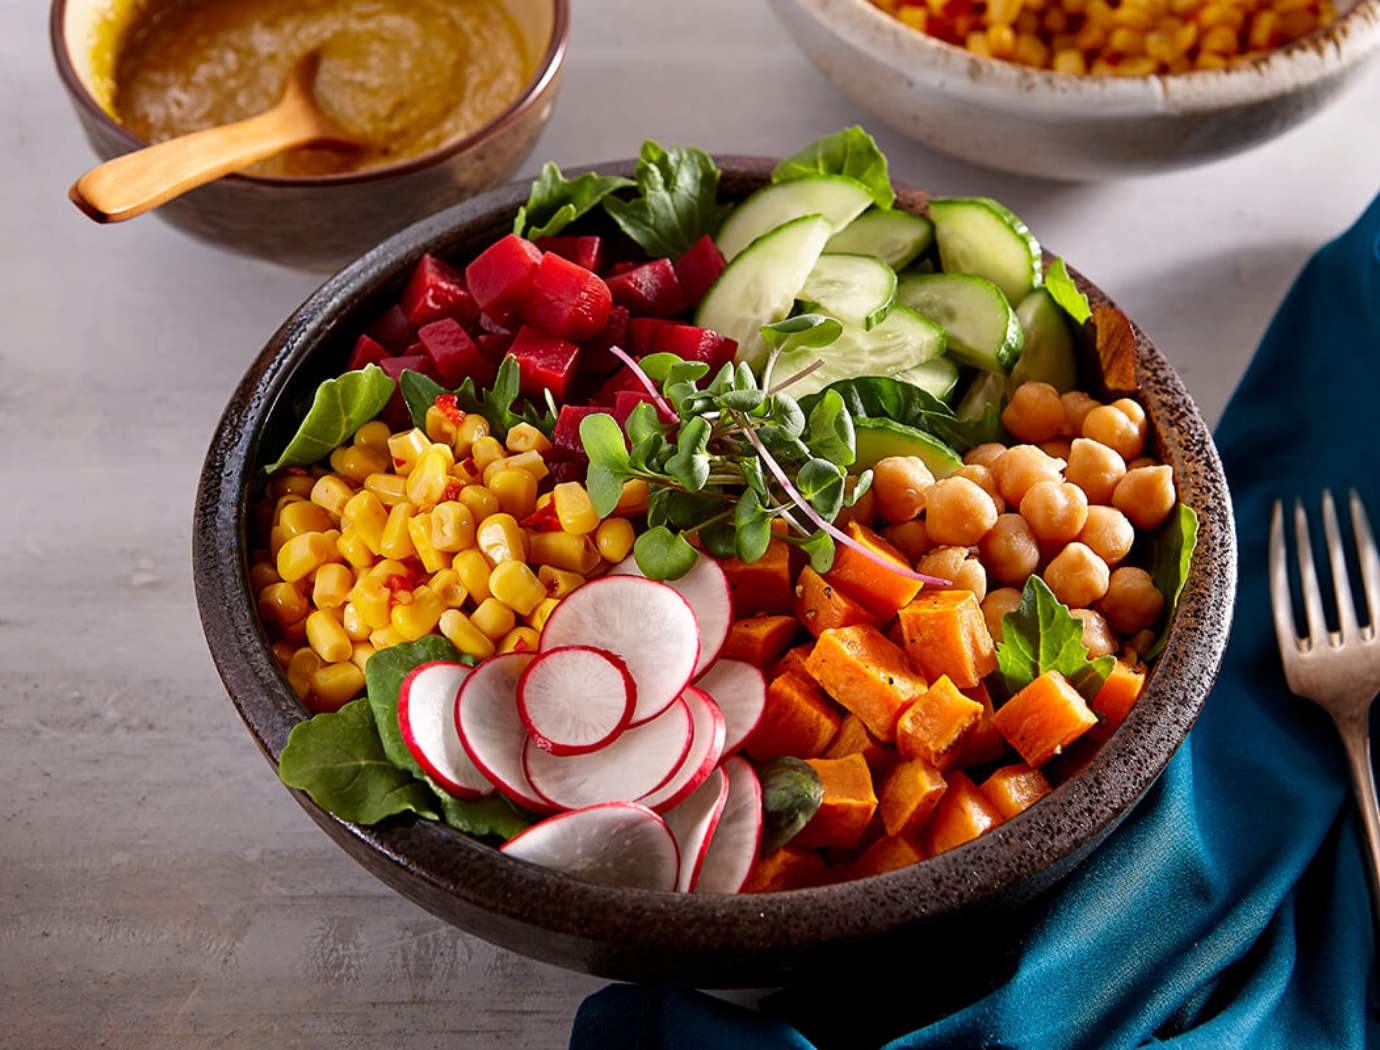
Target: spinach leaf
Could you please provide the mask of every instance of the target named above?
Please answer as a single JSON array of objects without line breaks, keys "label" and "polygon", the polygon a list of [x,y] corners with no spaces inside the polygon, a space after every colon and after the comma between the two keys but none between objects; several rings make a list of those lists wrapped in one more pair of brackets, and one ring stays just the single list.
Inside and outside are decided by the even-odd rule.
[{"label": "spinach leaf", "polygon": [[845,407],[854,418],[886,418],[930,433],[961,453],[977,445],[998,439],[1002,431],[998,412],[991,406],[977,419],[961,420],[945,402],[919,387],[890,377],[878,376],[841,380],[831,384],[823,390],[802,399],[801,405],[807,412],[832,390],[841,396]]},{"label": "spinach leaf", "polygon": [[1032,575],[1026,582],[1019,607],[1003,618],[1003,641],[997,646],[998,669],[1012,694],[1022,689],[1041,674],[1051,670],[1058,671],[1085,696],[1094,696],[1116,664],[1113,655],[1090,660],[1082,640],[1083,626],[1056,597],[1040,577]]},{"label": "spinach leaf", "polygon": [[461,656],[448,640],[438,635],[428,635],[419,639],[377,651],[367,661],[365,674],[368,707],[372,711],[383,752],[396,767],[418,778],[425,774],[403,741],[398,722],[397,707],[399,690],[403,680],[412,669],[424,663],[435,661],[459,661]]},{"label": "spinach leaf", "polygon": [[623,482],[632,476],[630,461],[622,430],[614,418],[606,413],[597,413],[585,417],[580,423],[579,432],[583,446],[590,463],[586,478],[586,486],[594,508],[601,518],[610,515],[621,499]]},{"label": "spinach leaf", "polygon": [[277,460],[264,470],[270,474],[287,465],[308,465],[325,458],[364,424],[371,420],[384,408],[396,387],[395,381],[376,365],[370,364],[363,369],[349,372],[323,382],[317,388],[310,408],[295,434]]},{"label": "spinach leaf", "polygon": [[772,181],[776,183],[807,175],[822,174],[844,175],[854,179],[866,187],[878,206],[884,208],[890,207],[896,198],[889,179],[887,159],[869,133],[859,126],[855,125],[819,138],[798,153],[780,162],[772,172]]},{"label": "spinach leaf", "polygon": [[635,541],[633,551],[638,567],[648,579],[659,580],[677,579],[689,572],[698,558],[698,554],[681,533],[673,533],[664,525],[657,525],[641,533]]},{"label": "spinach leaf", "polygon": [[486,389],[478,390],[472,378],[467,378],[454,390],[449,391],[427,376],[411,370],[404,370],[400,382],[401,390],[414,425],[424,429],[427,410],[434,405],[438,396],[452,393],[456,398],[456,407],[465,412],[479,413],[488,421],[494,433],[501,436],[518,423],[527,422],[549,437],[555,428],[556,408],[548,401],[545,413],[526,400],[518,404],[520,389],[520,365],[515,357],[507,355],[500,364],[494,382]]},{"label": "spinach leaf", "polygon": [[536,238],[554,235],[594,207],[609,194],[634,184],[631,180],[618,176],[605,176],[588,172],[572,180],[564,178],[555,162],[546,162],[532,184],[526,204],[519,208],[512,231],[520,236]]},{"label": "spinach leaf", "polygon": [[368,700],[361,698],[343,705],[337,712],[318,715],[293,727],[279,761],[279,777],[287,786],[307,791],[317,805],[343,819],[363,824],[373,824],[395,814],[410,812],[429,819],[437,819],[436,801],[424,784],[391,762],[383,749]]},{"label": "spinach leaf", "polygon": [[1163,649],[1167,641],[1169,625],[1186,582],[1198,536],[1198,517],[1193,508],[1181,503],[1177,509],[1155,532],[1152,539],[1152,576],[1155,584],[1165,598],[1164,613],[1165,628],[1145,656],[1146,660],[1154,659]]},{"label": "spinach leaf", "polygon": [[799,758],[785,756],[767,760],[757,767],[762,793],[763,820],[760,851],[764,855],[785,845],[808,824],[818,810],[823,799],[823,785],[818,773],[806,762]]},{"label": "spinach leaf", "polygon": [[638,193],[631,201],[609,196],[603,198],[602,206],[620,228],[654,258],[680,256],[705,234],[713,234],[729,207],[717,204],[717,190],[720,174],[711,157],[699,148],[675,146],[665,147],[649,139],[643,143],[635,174]]},{"label": "spinach leaf", "polygon": [[427,777],[427,781],[438,800],[441,820],[451,827],[475,836],[495,836],[506,840],[531,825],[534,821],[518,810],[503,796],[495,794],[479,799],[462,799],[451,795]]},{"label": "spinach leaf", "polygon": [[817,349],[832,344],[842,333],[842,324],[837,320],[822,314],[806,313],[759,327],[759,332],[766,345],[783,353],[798,349]]},{"label": "spinach leaf", "polygon": [[1045,272],[1044,285],[1057,304],[1076,322],[1081,325],[1091,317],[1091,309],[1086,295],[1079,290],[1069,274],[1064,260],[1057,256]]}]

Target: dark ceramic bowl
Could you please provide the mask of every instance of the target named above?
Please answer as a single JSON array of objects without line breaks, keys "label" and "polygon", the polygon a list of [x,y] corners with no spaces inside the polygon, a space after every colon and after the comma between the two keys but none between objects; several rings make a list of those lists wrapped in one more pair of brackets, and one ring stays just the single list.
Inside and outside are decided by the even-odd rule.
[{"label": "dark ceramic bowl", "polygon": [[[346,823],[319,809],[300,791],[294,797],[332,838],[389,886],[451,923],[503,947],[562,966],[615,978],[721,987],[761,987],[878,958],[888,947],[963,925],[970,941],[976,927],[1047,888],[1087,856],[1143,796],[1187,734],[1212,686],[1227,639],[1237,567],[1227,484],[1207,428],[1179,379],[1157,349],[1136,329],[1135,360],[1143,400],[1185,500],[1202,515],[1199,545],[1169,640],[1132,715],[1082,771],[1028,811],[969,844],[898,872],[821,888],[751,896],[689,895],[605,888],[509,858],[487,845],[436,823],[396,819],[372,828]],[[291,728],[307,716],[276,666],[248,587],[246,557],[251,495],[266,454],[278,449],[296,426],[292,407],[321,380],[343,368],[355,333],[396,294],[422,252],[464,260],[510,229],[515,208],[526,198],[527,187],[512,184],[418,223],[370,252],[326,283],[279,330],[244,377],[216,430],[200,482],[194,532],[195,583],[205,634],[227,691],[266,757],[275,764]],[[760,159],[720,157],[725,195],[738,199],[765,182],[773,163]],[[897,206],[920,210],[926,195],[903,189]],[[1109,301],[1096,287],[1077,277],[1096,305]],[[598,169],[630,175],[631,161]]]},{"label": "dark ceramic bowl", "polygon": [[[559,88],[570,22],[570,0],[507,0],[536,64],[532,77],[509,107],[482,129],[419,157],[358,173],[307,178],[230,175],[163,205],[156,213],[184,232],[232,250],[304,269],[332,270],[411,223],[510,179],[529,154],[553,110]],[[126,0],[53,0],[49,32],[58,70],[88,140],[102,161],[146,146],[116,121],[100,101],[119,23],[136,7]]]}]

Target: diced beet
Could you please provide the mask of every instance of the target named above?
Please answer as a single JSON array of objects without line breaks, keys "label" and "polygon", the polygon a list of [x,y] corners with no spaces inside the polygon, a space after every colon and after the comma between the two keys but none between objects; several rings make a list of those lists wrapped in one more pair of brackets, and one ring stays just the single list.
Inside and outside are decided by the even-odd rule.
[{"label": "diced beet", "polygon": [[576,344],[545,333],[525,324],[519,331],[509,351],[520,363],[520,390],[526,396],[541,400],[544,390],[549,390],[558,402],[564,400],[566,391],[576,371],[580,350]]},{"label": "diced beet", "polygon": [[450,265],[425,253],[415,268],[400,302],[400,306],[410,322],[419,327],[446,318],[451,318],[465,326],[472,325],[478,316],[478,307],[473,296],[467,291],[462,274]]},{"label": "diced beet", "polygon": [[484,333],[511,336],[515,334],[515,328],[499,323],[487,315],[481,312],[478,318],[477,325],[478,329]]},{"label": "diced beet", "polygon": [[[378,366],[400,385],[401,376],[404,370],[417,371],[439,382],[440,380],[430,357],[423,353],[384,358]],[[399,385],[385,407],[383,414],[385,420],[393,430],[406,429],[413,424]]]},{"label": "diced beet", "polygon": [[628,343],[630,319],[629,310],[620,306],[614,306],[610,312],[608,320],[602,331],[583,343],[582,370],[587,372],[606,373],[617,368],[621,362],[608,349],[612,346],[625,347]]},{"label": "diced beet", "polygon": [[642,265],[640,262],[627,260],[615,262],[608,268],[608,276],[616,276],[630,271]]},{"label": "diced beet", "polygon": [[627,367],[625,366],[607,379],[593,395],[592,399],[597,405],[612,406],[619,391],[635,390],[640,391],[644,390],[639,378]]},{"label": "diced beet", "polygon": [[389,355],[381,344],[367,334],[360,334],[347,364],[346,371],[352,371],[360,369],[371,363],[377,364]]},{"label": "diced beet", "polygon": [[475,341],[480,353],[495,364],[499,363],[507,353],[515,338],[514,333],[486,333],[479,335]]},{"label": "diced beet", "polygon": [[657,259],[608,278],[608,286],[615,302],[625,306],[636,316],[669,317],[684,309],[686,302],[674,267],[670,259]]},{"label": "diced beet", "polygon": [[579,406],[566,404],[561,407],[552,435],[553,453],[558,459],[585,461],[586,457],[579,431],[580,422],[587,416],[605,411],[597,406]]},{"label": "diced beet", "polygon": [[367,333],[387,350],[391,354],[401,354],[415,341],[416,327],[407,318],[401,307],[395,304],[383,312],[367,329]]},{"label": "diced beet", "polygon": [[712,374],[728,361],[732,360],[737,350],[737,342],[712,330],[684,324],[666,324],[653,333],[651,351],[672,353],[688,361],[701,361],[709,365]]},{"label": "diced beet", "polygon": [[625,425],[628,417],[638,404],[644,403],[655,404],[651,395],[644,389],[637,390],[620,390],[615,393],[612,414],[621,427]]},{"label": "diced beet", "polygon": [[586,462],[574,461],[557,461],[551,465],[550,470],[554,483],[558,484],[571,481],[583,482],[586,478],[587,468]]},{"label": "diced beet", "polygon": [[676,323],[660,319],[639,317],[631,319],[629,326],[628,348],[634,356],[639,357],[654,351],[656,340],[656,332],[662,328]]},{"label": "diced beet", "polygon": [[541,251],[554,253],[586,269],[597,273],[602,267],[604,256],[602,237],[597,236],[550,236],[537,239],[534,243]]},{"label": "diced beet", "polygon": [[710,236],[705,234],[673,264],[687,305],[692,307],[697,304],[725,267],[726,263],[721,253]]},{"label": "diced beet", "polygon": [[536,246],[515,234],[509,234],[486,249],[469,264],[465,271],[466,285],[482,311],[499,324],[505,324],[520,313],[530,291],[542,254]]},{"label": "diced beet", "polygon": [[480,353],[476,345],[458,321],[448,317],[423,326],[419,331],[419,341],[433,362],[443,385],[449,388],[457,387],[466,377],[472,377],[478,385],[486,385],[492,381],[496,372],[495,363]]},{"label": "diced beet", "polygon": [[595,273],[549,251],[542,257],[523,309],[524,320],[530,325],[559,338],[573,340],[582,340],[598,334],[607,322],[612,305],[612,297],[608,287]]}]

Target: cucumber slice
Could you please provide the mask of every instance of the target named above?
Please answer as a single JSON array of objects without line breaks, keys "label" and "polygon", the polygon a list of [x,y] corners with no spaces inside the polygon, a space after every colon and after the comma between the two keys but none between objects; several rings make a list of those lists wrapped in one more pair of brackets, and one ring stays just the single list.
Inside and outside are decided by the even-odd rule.
[{"label": "cucumber slice", "polygon": [[958,419],[964,421],[976,420],[982,417],[988,406],[993,406],[999,414],[1003,407],[1003,401],[1006,390],[1006,379],[998,374],[982,372],[976,375],[955,412]]},{"label": "cucumber slice", "polygon": [[959,360],[989,372],[1008,373],[1022,350],[1023,333],[1017,316],[997,286],[990,281],[968,274],[907,274],[898,284],[897,301],[942,325],[948,333],[948,351]]},{"label": "cucumber slice", "polygon": [[758,330],[762,325],[776,322],[788,316],[797,296],[819,257],[832,229],[828,220],[820,215],[807,215],[779,226],[756,240],[736,257],[722,272],[701,301],[696,313],[695,323],[738,341],[736,360],[756,366],[764,356],[766,348]]},{"label": "cucumber slice", "polygon": [[893,303],[897,285],[896,273],[887,264],[872,256],[853,254],[826,254],[820,256],[798,296],[800,300],[813,304],[821,311],[848,324],[870,329],[885,318]]},{"label": "cucumber slice", "polygon": [[826,246],[825,253],[848,253],[870,255],[880,259],[896,270],[902,269],[928,248],[934,238],[934,225],[928,218],[899,210],[875,208],[863,213],[830,239]]},{"label": "cucumber slice", "polygon": [[1077,383],[1077,369],[1073,336],[1064,312],[1047,289],[1042,287],[1032,292],[1021,301],[1016,311],[1024,333],[1023,350],[1009,376],[1008,389],[1013,390],[1023,382],[1042,381],[1054,386],[1061,394],[1074,389]]},{"label": "cucumber slice", "polygon": [[[785,353],[778,358],[773,375],[777,380],[786,378],[806,368],[818,359],[825,364],[789,387],[787,392],[797,399],[816,392],[836,381],[867,376],[887,376],[934,391],[934,386],[944,386],[950,368],[956,381],[956,367],[943,356],[945,336],[942,328],[908,309],[896,306],[883,321],[870,330],[845,323],[842,334],[833,343],[819,349],[803,348]],[[935,364],[942,361],[949,367]]]},{"label": "cucumber slice", "polygon": [[716,235],[716,243],[726,260],[730,261],[758,238],[785,223],[809,215],[822,215],[830,222],[831,232],[843,229],[873,202],[869,191],[858,182],[844,176],[820,175],[803,177],[767,186],[753,193],[729,214]]},{"label": "cucumber slice", "polygon": [[946,477],[962,467],[962,459],[951,447],[928,433],[887,419],[866,417],[854,419],[856,459],[849,469],[856,472],[872,468],[879,460],[892,456],[918,456],[937,479]]},{"label": "cucumber slice", "polygon": [[929,209],[934,225],[942,269],[948,273],[972,274],[993,281],[1011,303],[1017,303],[1042,282],[1041,246],[1023,222],[1006,208],[990,198],[951,198],[931,199]]}]

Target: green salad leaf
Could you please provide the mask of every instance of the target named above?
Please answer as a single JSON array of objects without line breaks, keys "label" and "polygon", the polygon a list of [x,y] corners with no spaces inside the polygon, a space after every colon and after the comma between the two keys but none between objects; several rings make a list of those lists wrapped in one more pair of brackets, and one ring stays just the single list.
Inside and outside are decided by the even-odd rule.
[{"label": "green salad leaf", "polygon": [[838,320],[822,314],[806,313],[787,318],[781,321],[761,326],[759,330],[761,337],[768,347],[785,353],[798,349],[817,349],[832,344],[843,332],[842,324]]},{"label": "green salad leaf", "polygon": [[729,206],[717,203],[717,191],[720,173],[710,156],[698,147],[664,146],[649,140],[643,143],[636,171],[637,195],[628,200],[612,196],[603,197],[602,206],[620,228],[653,258],[676,257],[688,250],[702,235],[715,233]]},{"label": "green salad leaf", "polygon": [[367,660],[365,674],[368,704],[373,714],[384,753],[394,765],[420,779],[425,773],[402,740],[397,714],[398,694],[403,680],[412,669],[424,663],[436,661],[461,661],[461,655],[447,639],[438,635],[428,635],[411,642],[403,643],[377,651]]},{"label": "green salad leaf", "polygon": [[808,411],[806,429],[803,436],[807,445],[814,454],[840,467],[845,467],[853,463],[856,457],[856,442],[852,416],[839,392],[826,389]]},{"label": "green salad leaf", "polygon": [[601,518],[611,514],[621,498],[623,482],[633,477],[632,467],[623,432],[614,418],[606,413],[594,413],[581,420],[579,430],[583,446],[590,462],[586,478],[586,487],[595,511]]},{"label": "green salad leaf", "polygon": [[427,782],[436,797],[441,820],[452,828],[475,836],[493,836],[507,840],[535,822],[530,816],[520,811],[501,795],[494,794],[478,799],[464,799],[451,795],[427,777]]},{"label": "green salad leaf", "polygon": [[1093,696],[1109,676],[1116,660],[1110,655],[1091,660],[1082,641],[1083,626],[1055,596],[1043,579],[1033,574],[1026,582],[1019,607],[1003,618],[1003,639],[997,647],[998,668],[1008,689],[1014,694],[1046,671],[1057,671],[1086,696]]},{"label": "green salad leaf", "polygon": [[945,402],[919,387],[890,377],[862,377],[837,381],[820,391],[802,399],[801,408],[808,412],[831,391],[838,394],[853,418],[883,418],[927,432],[948,444],[959,454],[979,444],[997,440],[1001,434],[1000,417],[994,409],[973,420],[961,420]]},{"label": "green salad leaf", "polygon": [[1199,518],[1193,508],[1181,502],[1168,519],[1152,535],[1152,579],[1165,600],[1164,611],[1165,628],[1145,656],[1146,660],[1154,659],[1163,649],[1167,641],[1168,627],[1187,580],[1198,536]]},{"label": "green salad leaf", "polygon": [[890,207],[896,198],[889,177],[887,160],[871,135],[860,126],[855,125],[819,138],[794,155],[780,162],[772,173],[772,182],[777,183],[807,175],[834,174],[850,177],[865,186],[878,206],[884,208]]},{"label": "green salad leaf", "polygon": [[657,525],[642,532],[635,540],[633,551],[638,567],[648,578],[658,580],[677,579],[689,572],[699,558],[697,552],[681,534],[674,533],[664,525]]},{"label": "green salad leaf", "polygon": [[481,414],[489,422],[494,434],[503,435],[516,424],[525,422],[537,428],[549,437],[554,430],[557,414],[555,407],[549,396],[543,412],[527,400],[520,401],[520,365],[515,357],[507,355],[500,364],[493,382],[488,388],[477,389],[472,377],[465,379],[455,390],[447,390],[431,378],[413,370],[404,370],[400,382],[403,397],[415,426],[425,428],[426,413],[440,395],[455,395],[457,408],[464,412]]},{"label": "green salad leaf", "polygon": [[1091,316],[1091,309],[1086,295],[1078,289],[1067,269],[1065,262],[1061,257],[1056,257],[1045,271],[1044,285],[1057,304],[1078,324],[1086,322]]},{"label": "green salad leaf", "polygon": [[808,763],[797,757],[783,756],[763,762],[756,769],[761,784],[763,817],[760,852],[764,855],[785,845],[808,824],[820,807],[823,796],[823,784],[817,772]]},{"label": "green salad leaf", "polygon": [[311,406],[295,434],[279,457],[264,471],[271,474],[284,466],[303,466],[320,461],[352,436],[359,427],[373,419],[385,406],[396,388],[395,381],[376,365],[370,364],[361,370],[351,371],[322,382],[317,388]]},{"label": "green salad leaf", "polygon": [[623,177],[586,173],[574,179],[566,179],[555,162],[546,162],[532,184],[526,204],[520,207],[514,222],[513,233],[535,239],[556,234],[596,206],[611,193],[634,185],[633,181]]}]

